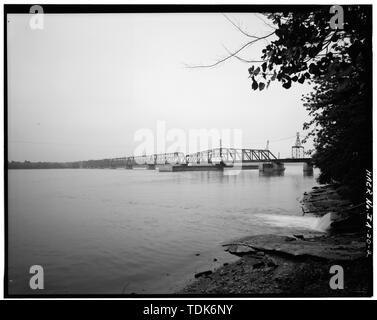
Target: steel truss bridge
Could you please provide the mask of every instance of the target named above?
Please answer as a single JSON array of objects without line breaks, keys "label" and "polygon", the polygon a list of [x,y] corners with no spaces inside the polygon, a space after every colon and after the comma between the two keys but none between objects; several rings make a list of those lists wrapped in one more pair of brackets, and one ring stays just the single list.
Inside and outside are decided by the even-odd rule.
[{"label": "steel truss bridge", "polygon": [[283,163],[298,162],[310,163],[312,158],[292,158],[278,159],[271,151],[262,149],[247,149],[225,148],[214,148],[212,149],[185,155],[183,152],[165,153],[148,155],[134,156],[110,159],[111,166],[112,168],[121,167],[131,168],[135,166],[140,166],[173,165],[190,165],[206,164],[210,165],[221,164],[225,166],[237,164],[246,164],[272,162],[279,162]]}]

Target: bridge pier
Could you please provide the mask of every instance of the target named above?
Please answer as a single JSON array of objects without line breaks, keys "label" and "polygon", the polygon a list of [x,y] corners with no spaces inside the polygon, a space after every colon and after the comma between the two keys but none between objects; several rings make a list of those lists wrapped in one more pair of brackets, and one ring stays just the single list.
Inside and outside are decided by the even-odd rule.
[{"label": "bridge pier", "polygon": [[284,163],[280,162],[271,162],[269,163],[261,163],[259,166],[259,170],[260,172],[273,173],[280,173],[285,171]]}]

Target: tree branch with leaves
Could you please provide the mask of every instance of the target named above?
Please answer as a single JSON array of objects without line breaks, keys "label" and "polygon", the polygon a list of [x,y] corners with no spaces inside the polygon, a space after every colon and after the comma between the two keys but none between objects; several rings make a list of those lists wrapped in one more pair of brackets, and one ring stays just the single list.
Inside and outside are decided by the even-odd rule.
[{"label": "tree branch with leaves", "polygon": [[[359,202],[364,196],[364,188],[363,175],[366,168],[371,168],[372,151],[371,86],[371,27],[372,13],[371,6],[344,6],[344,29],[334,29],[329,25],[332,15],[328,6],[319,6],[297,12],[264,13],[273,31],[262,37],[253,36],[226,17],[241,33],[252,39],[233,51],[227,50],[228,55],[212,64],[192,66],[194,68],[208,68],[216,66],[232,58],[253,64],[248,70],[252,90],[266,90],[273,81],[280,82],[283,88],[290,89],[294,83],[301,84],[308,82],[314,85],[313,92],[303,98],[304,105],[311,117],[310,121],[302,126],[309,132],[306,138],[313,137],[315,150],[312,161],[322,170],[319,179],[321,183],[337,182],[343,185],[345,195]],[[260,59],[249,59],[239,56],[245,49],[264,39],[271,40],[262,51]]]}]

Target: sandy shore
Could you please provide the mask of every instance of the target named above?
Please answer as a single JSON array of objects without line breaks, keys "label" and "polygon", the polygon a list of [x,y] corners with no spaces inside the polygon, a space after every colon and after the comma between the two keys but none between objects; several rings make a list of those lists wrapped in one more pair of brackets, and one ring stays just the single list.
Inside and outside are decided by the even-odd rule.
[{"label": "sandy shore", "polygon": [[[250,236],[223,245],[225,250],[240,257],[237,262],[227,264],[216,270],[206,270],[201,274],[196,275],[197,279],[184,288],[179,294],[197,294],[265,296],[325,297],[338,296],[369,296],[371,292],[371,279],[372,269],[370,261],[366,256],[365,236],[362,228],[363,222],[362,208],[342,199],[336,191],[335,186],[314,187],[310,192],[305,193],[302,201],[303,215],[313,215],[321,217],[331,212],[332,227],[325,233],[313,232],[303,232],[291,234]],[[331,289],[329,283],[332,276],[329,269],[334,265],[340,265],[344,271],[344,289]]]}]

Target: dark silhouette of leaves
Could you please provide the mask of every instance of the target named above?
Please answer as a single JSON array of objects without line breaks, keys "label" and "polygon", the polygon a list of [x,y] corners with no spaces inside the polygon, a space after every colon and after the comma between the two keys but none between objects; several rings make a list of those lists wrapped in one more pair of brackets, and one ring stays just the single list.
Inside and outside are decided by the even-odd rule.
[{"label": "dark silhouette of leaves", "polygon": [[269,43],[262,51],[263,64],[251,67],[253,78],[252,89],[266,90],[272,81],[279,81],[285,90],[291,88],[293,84],[302,84],[308,81],[314,84],[314,91],[303,98],[305,106],[312,119],[303,125],[308,132],[306,139],[310,137],[314,138],[314,146],[313,161],[322,170],[319,179],[321,183],[340,182],[349,192],[345,195],[356,201],[361,201],[365,198],[364,189],[364,174],[366,168],[371,168],[372,151],[371,118],[371,86],[367,82],[371,75],[371,6],[343,6],[346,18],[343,30],[332,30],[329,25],[329,7],[321,7],[317,10],[304,12],[284,13],[272,13],[267,16],[277,28],[275,32],[277,39]]},{"label": "dark silhouette of leaves", "polygon": [[258,83],[254,80],[252,84],[252,88],[253,90],[257,90],[259,86],[258,87]]}]

